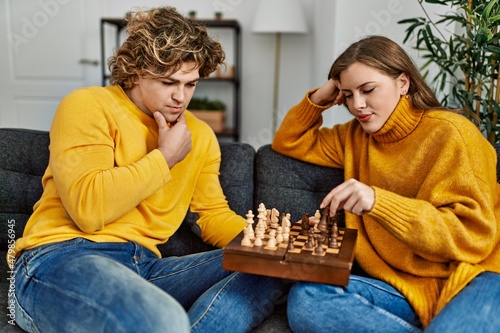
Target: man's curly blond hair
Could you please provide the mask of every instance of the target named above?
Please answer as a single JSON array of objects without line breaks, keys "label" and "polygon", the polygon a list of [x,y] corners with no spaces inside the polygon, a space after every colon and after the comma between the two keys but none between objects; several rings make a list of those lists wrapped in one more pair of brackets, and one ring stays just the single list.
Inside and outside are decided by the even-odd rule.
[{"label": "man's curly blond hair", "polygon": [[114,56],[109,59],[108,64],[111,74],[110,84],[118,85],[125,89],[130,89],[138,76],[153,78],[160,78],[176,72],[180,69],[183,63],[192,62],[199,71],[200,77],[206,77],[224,62],[225,55],[220,43],[209,36],[204,26],[181,15],[173,7],[162,7],[149,10],[133,12],[128,19],[127,28],[128,37],[116,52]]}]

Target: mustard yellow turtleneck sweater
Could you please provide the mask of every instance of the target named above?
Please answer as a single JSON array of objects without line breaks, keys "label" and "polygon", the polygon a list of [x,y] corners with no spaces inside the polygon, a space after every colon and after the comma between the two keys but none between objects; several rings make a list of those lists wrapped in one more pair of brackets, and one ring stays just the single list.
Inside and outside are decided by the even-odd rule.
[{"label": "mustard yellow turtleneck sweater", "polygon": [[309,93],[304,100],[289,111],[275,137],[272,146],[277,152],[318,165],[345,168],[345,179],[355,178],[375,189],[375,203],[373,209],[362,216],[346,213],[346,226],[358,229],[359,235],[355,258],[367,273],[394,286],[408,299],[425,326],[466,284],[483,271],[500,272],[500,202],[500,186],[496,180],[496,153],[492,146],[469,120],[462,116],[448,111],[422,111],[413,109],[406,98],[402,98],[387,122],[376,134],[366,134],[356,119],[329,129],[322,127],[321,113],[332,105],[322,107],[314,104],[308,99]]},{"label": "mustard yellow turtleneck sweater", "polygon": [[219,183],[220,149],[216,137],[207,124],[197,119],[189,111],[185,111],[187,124],[192,134],[192,150],[185,158],[170,169],[157,146],[158,134],[156,121],[137,108],[119,86],[79,88],[63,99],[55,115],[50,132],[50,162],[42,180],[44,190],[41,198],[34,207],[34,212],[27,223],[23,236],[16,241],[16,252],[42,245],[81,237],[97,242],[118,242],[133,241],[139,243],[160,256],[157,245],[168,241],[183,221],[188,208],[199,214],[198,224],[201,230],[202,239],[210,244],[221,247],[225,245],[246,226],[246,220],[230,210]]}]

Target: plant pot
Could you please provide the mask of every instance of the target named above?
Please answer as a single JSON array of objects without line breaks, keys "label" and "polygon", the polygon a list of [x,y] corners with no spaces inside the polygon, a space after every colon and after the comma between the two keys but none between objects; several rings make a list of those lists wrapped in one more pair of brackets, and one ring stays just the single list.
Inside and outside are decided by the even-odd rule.
[{"label": "plant pot", "polygon": [[223,132],[225,125],[225,111],[207,110],[190,110],[196,117],[205,122],[217,133]]}]

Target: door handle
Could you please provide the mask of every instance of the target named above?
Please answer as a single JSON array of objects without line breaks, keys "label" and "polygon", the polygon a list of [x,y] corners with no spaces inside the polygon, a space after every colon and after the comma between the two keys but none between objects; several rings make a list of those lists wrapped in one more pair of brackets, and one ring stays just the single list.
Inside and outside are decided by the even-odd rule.
[{"label": "door handle", "polygon": [[99,65],[99,61],[98,60],[84,59],[80,59],[79,62],[79,64],[88,65],[97,66]]}]

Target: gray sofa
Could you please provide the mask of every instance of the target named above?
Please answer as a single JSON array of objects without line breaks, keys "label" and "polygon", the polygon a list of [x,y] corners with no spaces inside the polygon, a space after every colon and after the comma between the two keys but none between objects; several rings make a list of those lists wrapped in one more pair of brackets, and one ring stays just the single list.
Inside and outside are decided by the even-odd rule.
[{"label": "gray sofa", "polygon": [[[290,212],[293,219],[300,216],[305,212],[313,213],[323,198],[329,191],[343,180],[343,170],[320,167],[289,158],[272,151],[269,145],[263,146],[256,152],[250,145],[239,143],[222,143],[221,183],[232,210],[243,216],[250,208],[255,211],[261,201],[268,207],[274,207],[283,212]],[[48,162],[48,153],[49,138],[47,132],[19,129],[0,129],[0,289],[0,332],[22,332],[18,327],[9,324],[7,297],[9,289],[9,273],[5,258],[9,242],[9,235],[21,236],[26,222],[32,211],[33,205],[42,194],[41,179]],[[213,249],[202,241],[196,234],[196,228],[190,229],[197,217],[189,212],[181,227],[169,241],[159,248],[164,256],[188,254]],[[278,333],[291,332],[286,319],[286,304],[280,304],[276,306],[274,314],[259,326],[253,332]],[[497,160],[497,178],[499,174],[500,160]],[[500,151],[500,146],[496,144],[497,156]],[[355,265],[353,271],[362,274]],[[339,222],[344,223],[342,214]]]}]

